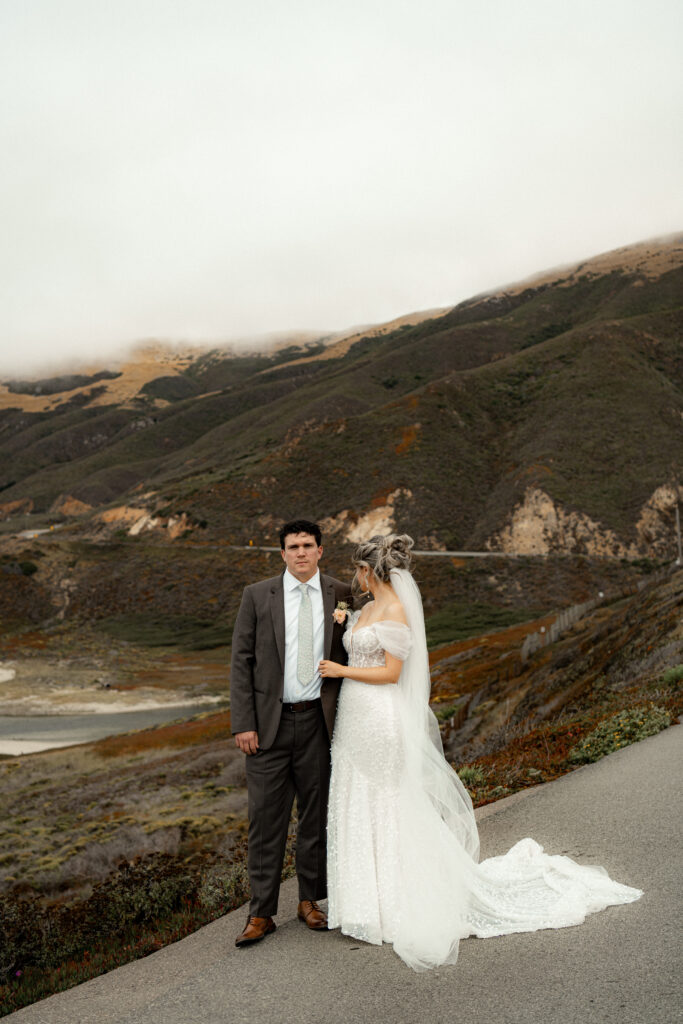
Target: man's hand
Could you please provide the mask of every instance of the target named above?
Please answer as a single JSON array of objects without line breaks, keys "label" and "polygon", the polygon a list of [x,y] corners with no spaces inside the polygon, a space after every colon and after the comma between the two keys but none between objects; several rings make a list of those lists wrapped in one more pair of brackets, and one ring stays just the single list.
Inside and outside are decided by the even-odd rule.
[{"label": "man's hand", "polygon": [[258,743],[258,735],[256,731],[246,731],[235,734],[235,742],[237,747],[245,754],[250,755],[256,754],[259,748]]},{"label": "man's hand", "polygon": [[345,674],[345,667],[339,664],[329,660],[321,660],[318,667],[319,674],[325,678],[343,678]]}]

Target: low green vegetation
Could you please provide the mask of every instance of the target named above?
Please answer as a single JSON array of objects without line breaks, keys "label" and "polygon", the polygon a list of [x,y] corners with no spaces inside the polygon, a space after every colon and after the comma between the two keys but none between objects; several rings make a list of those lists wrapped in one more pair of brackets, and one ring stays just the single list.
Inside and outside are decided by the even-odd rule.
[{"label": "low green vegetation", "polygon": [[433,648],[445,643],[453,642],[504,628],[542,616],[546,610],[514,606],[504,607],[497,605],[463,601],[458,601],[448,604],[435,614],[425,620],[429,648]]},{"label": "low green vegetation", "polygon": [[186,616],[165,616],[137,614],[110,616],[97,622],[97,627],[111,637],[120,640],[149,647],[179,647],[183,649],[196,651],[210,649],[231,643],[232,624],[220,620],[214,621]]},{"label": "low green vegetation", "polygon": [[661,679],[662,684],[666,686],[674,686],[683,680],[683,664],[681,664],[670,668],[665,671],[662,676]]},{"label": "low green vegetation", "polygon": [[613,752],[630,744],[656,734],[671,724],[671,716],[665,708],[650,703],[641,707],[621,711],[602,722],[569,751],[569,761],[575,764],[592,763]]},{"label": "low green vegetation", "polygon": [[434,712],[435,716],[440,723],[445,722],[452,718],[459,709],[460,705],[458,704],[448,704],[443,706],[440,705],[434,708]]},{"label": "low green vegetation", "polygon": [[[52,904],[46,908],[37,895],[0,896],[0,1016],[148,954],[183,937],[244,903],[250,894],[246,864],[246,843],[243,839],[233,848],[231,860],[211,865],[204,863],[186,864],[167,854],[155,854],[131,863],[123,862],[115,874],[95,887],[89,899],[70,905]],[[294,875],[294,837],[289,835],[282,880]]]},{"label": "low green vegetation", "polygon": [[467,765],[459,769],[458,773],[459,777],[465,786],[469,789],[473,789],[477,786],[483,784],[485,780],[485,774],[479,766],[475,765]]}]

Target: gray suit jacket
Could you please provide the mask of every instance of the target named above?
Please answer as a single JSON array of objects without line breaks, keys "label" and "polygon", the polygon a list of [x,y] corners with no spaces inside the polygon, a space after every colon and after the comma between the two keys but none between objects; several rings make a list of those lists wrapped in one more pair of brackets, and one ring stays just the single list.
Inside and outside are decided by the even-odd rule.
[{"label": "gray suit jacket", "polygon": [[[269,749],[275,738],[281,717],[284,683],[285,629],[283,574],[245,587],[233,632],[230,688],[232,733],[257,730],[261,749]],[[324,614],[324,658],[346,665],[347,658],[342,639],[345,626],[334,622],[333,615],[337,602],[345,600],[351,605],[351,589],[347,584],[321,573],[321,580]],[[321,696],[324,716],[330,740],[332,735],[339,691],[342,680],[326,678],[322,684]]]}]

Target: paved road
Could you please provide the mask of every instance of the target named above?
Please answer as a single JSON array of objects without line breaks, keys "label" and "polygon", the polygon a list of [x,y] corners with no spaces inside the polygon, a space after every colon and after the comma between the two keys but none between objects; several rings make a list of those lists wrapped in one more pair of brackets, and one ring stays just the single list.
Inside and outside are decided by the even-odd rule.
[{"label": "paved road", "polygon": [[[547,554],[532,554],[532,555],[501,551],[467,551],[445,550],[417,550],[413,549],[412,554],[416,556],[434,557],[487,558],[517,558],[521,557],[546,558]],[[246,550],[268,552],[280,552],[280,547],[251,545],[228,545],[233,550]]]},{"label": "paved road", "polygon": [[679,971],[681,945],[680,851],[682,726],[677,726],[551,783],[492,805],[478,813],[484,856],[501,853],[522,836],[532,835],[551,852],[564,852],[585,862],[604,864],[614,878],[646,890],[641,901],[593,915],[580,927],[462,943],[458,965],[420,974],[412,973],[389,948],[364,945],[335,933],[311,933],[296,918],[295,882],[284,884],[277,932],[255,948],[236,950],[233,944],[246,916],[242,910],[230,914],[175,945],[5,1018],[12,1024],[258,1024],[269,1020],[276,1024],[527,1024],[672,1024],[683,1019],[683,990]]}]

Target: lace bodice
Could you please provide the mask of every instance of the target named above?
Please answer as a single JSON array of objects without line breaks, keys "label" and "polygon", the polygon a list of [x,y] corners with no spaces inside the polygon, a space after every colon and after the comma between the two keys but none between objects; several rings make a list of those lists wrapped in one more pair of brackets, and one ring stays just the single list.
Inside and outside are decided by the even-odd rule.
[{"label": "lace bodice", "polygon": [[343,640],[349,659],[349,664],[358,667],[376,667],[385,664],[385,651],[403,661],[409,654],[412,644],[411,631],[407,625],[391,620],[384,620],[354,629],[361,612],[353,612],[349,617]]}]

